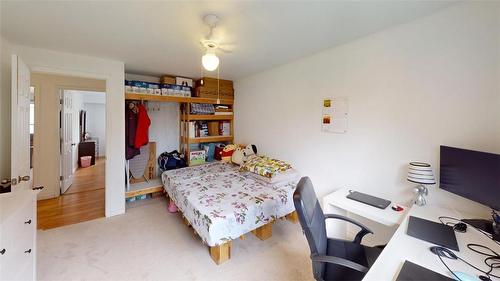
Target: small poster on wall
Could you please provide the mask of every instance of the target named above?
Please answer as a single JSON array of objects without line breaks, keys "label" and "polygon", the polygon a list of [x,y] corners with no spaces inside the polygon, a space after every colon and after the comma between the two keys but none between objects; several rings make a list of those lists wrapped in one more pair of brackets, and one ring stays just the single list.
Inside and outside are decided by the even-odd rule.
[{"label": "small poster on wall", "polygon": [[333,133],[346,133],[348,126],[348,97],[333,97],[323,99],[322,122],[322,132]]}]

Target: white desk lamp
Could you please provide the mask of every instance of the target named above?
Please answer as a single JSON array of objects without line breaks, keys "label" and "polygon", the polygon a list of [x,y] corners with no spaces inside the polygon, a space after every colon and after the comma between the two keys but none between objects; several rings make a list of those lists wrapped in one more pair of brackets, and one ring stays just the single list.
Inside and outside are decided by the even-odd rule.
[{"label": "white desk lamp", "polygon": [[424,185],[431,185],[436,184],[432,169],[430,164],[419,162],[410,162],[408,171],[407,180],[411,182],[420,184],[414,188],[417,194],[416,198],[413,203],[419,206],[423,206],[427,203],[425,198],[428,194],[428,188]]}]

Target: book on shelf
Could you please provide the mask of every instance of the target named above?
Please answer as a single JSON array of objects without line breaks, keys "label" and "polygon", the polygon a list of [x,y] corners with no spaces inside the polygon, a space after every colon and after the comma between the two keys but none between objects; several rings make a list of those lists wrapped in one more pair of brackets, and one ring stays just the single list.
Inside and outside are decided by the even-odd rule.
[{"label": "book on shelf", "polygon": [[227,112],[221,111],[219,112],[217,111],[213,114],[216,115],[233,115],[233,112]]},{"label": "book on shelf", "polygon": [[193,138],[204,137],[209,136],[209,130],[208,123],[205,121],[195,121],[189,123],[189,137]]},{"label": "book on shelf", "polygon": [[197,123],[199,127],[198,129],[199,135],[198,137],[204,137],[209,136],[208,122],[201,121]]},{"label": "book on shelf", "polygon": [[214,114],[217,115],[232,115],[233,113],[231,108],[228,107],[230,106],[221,105],[217,105],[216,107],[215,105],[215,110]]},{"label": "book on shelf", "polygon": [[223,122],[219,122],[219,135],[224,136],[230,136],[231,132],[231,123],[229,122],[221,121]]},{"label": "book on shelf", "polygon": [[188,124],[188,130],[189,138],[196,138],[214,136],[231,136],[231,121],[190,121]]},{"label": "book on shelf", "polygon": [[189,122],[189,136],[191,137],[195,136],[195,122]]}]

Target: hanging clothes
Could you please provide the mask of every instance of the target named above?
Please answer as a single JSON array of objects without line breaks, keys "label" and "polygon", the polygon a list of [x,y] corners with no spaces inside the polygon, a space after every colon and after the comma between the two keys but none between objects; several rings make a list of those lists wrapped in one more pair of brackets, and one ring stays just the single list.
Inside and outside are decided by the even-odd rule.
[{"label": "hanging clothes", "polygon": [[149,143],[148,131],[150,126],[151,122],[147,113],[147,111],[143,104],[139,104],[141,105],[137,105],[138,111],[138,116],[136,132],[135,137],[135,148],[139,149],[140,147],[145,145]]},{"label": "hanging clothes", "polygon": [[129,160],[140,154],[140,150],[135,147],[136,134],[138,122],[138,115],[137,108],[134,103],[126,103],[125,114],[125,138],[126,156],[126,160]]}]

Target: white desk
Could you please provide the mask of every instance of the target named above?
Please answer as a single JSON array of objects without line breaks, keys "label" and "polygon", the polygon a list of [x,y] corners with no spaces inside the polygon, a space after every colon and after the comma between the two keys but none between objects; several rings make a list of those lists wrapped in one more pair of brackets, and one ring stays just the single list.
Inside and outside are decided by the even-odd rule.
[{"label": "white desk", "polygon": [[[435,245],[410,236],[406,234],[409,216],[414,216],[438,222],[438,216],[449,216],[458,218],[469,217],[454,211],[427,206],[421,207],[413,206],[381,254],[365,276],[363,281],[396,280],[403,263],[407,260],[424,267],[447,276],[452,277],[451,273],[446,269],[437,256],[430,252],[429,248]],[[460,251],[455,253],[460,257],[466,260],[470,263],[484,270],[488,270],[483,261],[485,257],[473,252],[465,246],[469,243],[477,243],[489,247],[498,253],[500,250],[500,246],[487,237],[471,227],[468,227],[466,233],[456,233]],[[442,258],[452,270],[464,272],[476,277],[482,273],[460,261]],[[500,269],[493,270],[493,274],[500,275]],[[493,277],[492,280],[500,280]]]},{"label": "white desk", "polygon": [[[349,189],[341,189],[328,195],[323,198],[325,209],[334,210],[335,208],[337,212],[341,212],[341,210],[358,215],[387,226],[398,226],[404,218],[408,208],[403,206],[406,210],[399,212],[392,210],[390,206],[385,209],[381,209],[362,203],[346,198],[349,193]],[[326,210],[325,213],[329,213]]]},{"label": "white desk", "polygon": [[[403,205],[404,211],[399,212],[392,210],[390,206],[383,210],[375,207],[346,198],[349,193],[349,189],[341,189],[328,195],[323,198],[323,208],[325,214],[337,214],[346,216],[350,213],[360,216],[389,227],[397,227],[403,220],[408,210],[408,208]],[[333,220],[327,220],[327,231],[329,237],[342,238],[346,238],[347,230],[347,224],[344,222]]]}]

